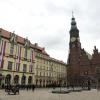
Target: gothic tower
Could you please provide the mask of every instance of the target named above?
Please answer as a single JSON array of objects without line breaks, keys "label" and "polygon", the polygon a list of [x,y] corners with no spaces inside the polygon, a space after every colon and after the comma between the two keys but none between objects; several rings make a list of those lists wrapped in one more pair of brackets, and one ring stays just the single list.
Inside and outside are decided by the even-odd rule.
[{"label": "gothic tower", "polygon": [[[75,83],[74,81],[74,80],[78,80],[75,78],[78,78],[80,74],[80,60],[81,50],[81,46],[79,34],[79,30],[78,30],[76,22],[74,17],[72,14],[71,24],[71,28],[69,32],[70,36],[69,47],[69,51],[68,66],[68,82],[70,82],[72,86],[72,83]],[[76,81],[76,83],[76,85],[77,83]]]},{"label": "gothic tower", "polygon": [[74,16],[72,15],[71,23],[71,27],[69,33],[70,37],[69,44],[69,52],[67,64],[68,68],[67,66],[67,85],[72,86],[77,86],[88,87],[89,90],[90,84],[93,88],[94,87],[99,84],[100,86],[100,53],[99,53],[97,48],[95,46],[94,52],[91,56],[85,49],[81,47],[80,37],[79,34],[79,30],[78,30],[76,22]]},{"label": "gothic tower", "polygon": [[79,59],[81,52],[81,46],[79,34],[79,30],[78,30],[74,16],[72,16],[71,23],[71,28],[69,32],[70,33],[70,37],[69,48],[69,52],[70,50],[69,55],[69,64],[74,67],[74,66],[78,66],[80,58]]}]

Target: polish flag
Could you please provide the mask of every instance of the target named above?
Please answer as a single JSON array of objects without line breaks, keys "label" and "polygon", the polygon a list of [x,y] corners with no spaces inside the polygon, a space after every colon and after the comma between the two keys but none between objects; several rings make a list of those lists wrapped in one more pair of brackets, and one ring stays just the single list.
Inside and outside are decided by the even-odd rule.
[{"label": "polish flag", "polygon": [[5,53],[6,41],[2,41],[1,48],[0,61],[0,68],[3,68],[2,64],[3,60],[3,57]]},{"label": "polish flag", "polygon": [[21,46],[18,45],[18,54],[17,58],[16,71],[20,70],[19,69],[19,67],[21,55]]},{"label": "polish flag", "polygon": [[35,51],[31,49],[30,58],[30,67],[29,71],[32,72],[33,62],[33,61],[35,57],[34,52]]},{"label": "polish flag", "polygon": [[4,40],[0,41],[0,53],[1,55],[2,45],[2,41]]}]

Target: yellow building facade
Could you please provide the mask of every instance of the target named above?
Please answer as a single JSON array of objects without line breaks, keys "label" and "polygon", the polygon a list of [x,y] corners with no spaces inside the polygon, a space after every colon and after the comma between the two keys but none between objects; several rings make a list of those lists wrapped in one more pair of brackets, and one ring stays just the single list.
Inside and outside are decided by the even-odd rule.
[{"label": "yellow building facade", "polygon": [[66,77],[67,73],[66,63],[63,62],[50,57],[47,53],[46,54],[45,48],[39,47],[37,43],[33,44],[26,38],[26,39],[19,36],[14,33],[9,32],[3,29],[0,29],[0,86],[4,84],[19,84],[24,85],[31,84],[29,85],[33,84],[37,86],[42,87],[49,86],[53,84],[59,85],[60,84],[65,85],[66,83]]}]

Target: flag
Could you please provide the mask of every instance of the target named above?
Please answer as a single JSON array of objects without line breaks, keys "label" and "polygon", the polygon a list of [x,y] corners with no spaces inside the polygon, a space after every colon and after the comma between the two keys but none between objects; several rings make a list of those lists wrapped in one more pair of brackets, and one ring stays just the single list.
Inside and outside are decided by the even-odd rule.
[{"label": "flag", "polygon": [[20,70],[19,69],[20,60],[21,56],[21,46],[18,45],[18,53],[16,66],[16,71]]},{"label": "flag", "polygon": [[34,50],[31,49],[30,58],[30,64],[29,71],[32,72],[33,63],[34,57]]},{"label": "flag", "polygon": [[29,72],[32,72],[33,65],[30,64],[29,68]]},{"label": "flag", "polygon": [[0,61],[0,68],[4,67],[2,66],[3,58],[3,57],[5,53],[6,41],[2,41],[1,48]]},{"label": "flag", "polygon": [[0,40],[0,53],[1,55],[2,45],[2,41],[4,40]]},{"label": "flag", "polygon": [[35,52],[36,51],[32,50],[32,61],[35,60]]}]

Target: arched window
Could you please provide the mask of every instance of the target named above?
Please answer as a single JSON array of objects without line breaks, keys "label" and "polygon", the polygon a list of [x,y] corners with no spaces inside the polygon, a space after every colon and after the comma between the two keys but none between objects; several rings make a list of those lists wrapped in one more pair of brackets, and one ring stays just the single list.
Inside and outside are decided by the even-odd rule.
[{"label": "arched window", "polygon": [[17,75],[15,75],[14,80],[14,84],[19,84],[19,76]]},{"label": "arched window", "polygon": [[5,82],[6,84],[10,84],[11,82],[11,75],[9,74],[7,74],[5,78]]},{"label": "arched window", "polygon": [[32,76],[29,76],[28,80],[28,84],[32,84]]},{"label": "arched window", "polygon": [[26,84],[26,77],[27,76],[23,75],[21,80],[21,84],[24,85]]},{"label": "arched window", "polygon": [[13,55],[14,49],[14,43],[11,43],[10,46],[10,54]]}]

